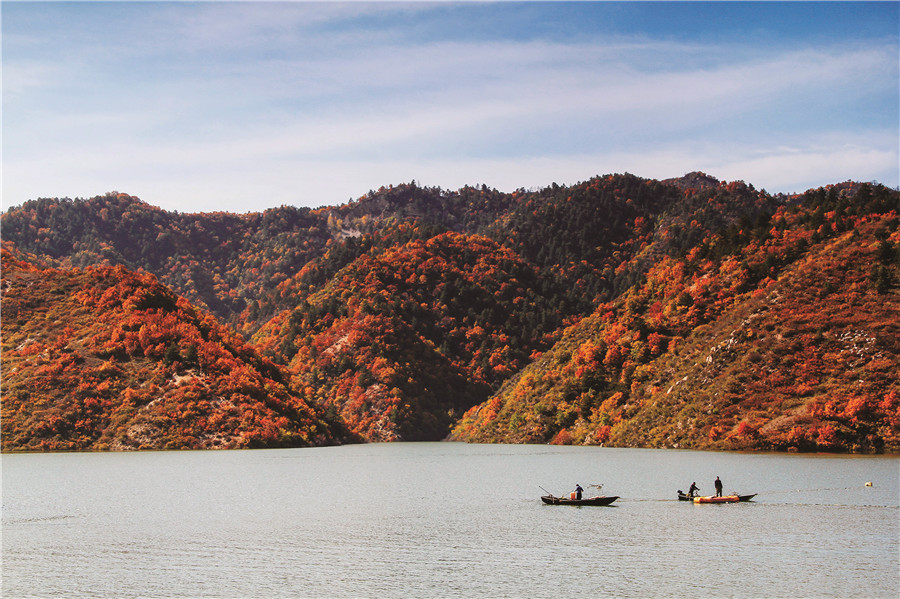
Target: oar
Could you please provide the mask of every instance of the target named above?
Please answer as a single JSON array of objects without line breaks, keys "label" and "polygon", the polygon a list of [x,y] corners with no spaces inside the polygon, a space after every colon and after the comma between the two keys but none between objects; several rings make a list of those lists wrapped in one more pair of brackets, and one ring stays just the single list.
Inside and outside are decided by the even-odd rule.
[{"label": "oar", "polygon": [[549,496],[555,499],[555,496],[551,493],[542,487],[543,486],[537,485]]}]

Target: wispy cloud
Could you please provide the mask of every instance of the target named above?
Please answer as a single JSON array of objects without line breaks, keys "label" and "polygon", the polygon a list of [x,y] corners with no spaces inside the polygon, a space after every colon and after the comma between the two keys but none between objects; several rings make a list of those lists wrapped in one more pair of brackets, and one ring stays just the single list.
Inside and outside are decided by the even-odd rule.
[{"label": "wispy cloud", "polygon": [[[341,202],[381,185],[414,179],[446,187],[482,182],[503,189],[575,182],[599,173],[628,171],[647,177],[668,177],[699,168],[722,178],[741,178],[772,191],[793,191],[846,178],[877,179],[896,186],[898,153],[897,36],[755,47],[746,40],[686,41],[642,35],[580,35],[571,40],[537,36],[420,35],[413,24],[433,29],[447,7],[439,4],[203,3],[195,5],[162,4],[117,16],[98,9],[82,18],[85,29],[54,52],[36,43],[35,24],[12,31],[4,14],[4,204],[42,195],[90,195],[117,188],[173,209],[264,207],[287,202],[318,205]],[[98,34],[112,27],[119,33],[112,42]]]}]

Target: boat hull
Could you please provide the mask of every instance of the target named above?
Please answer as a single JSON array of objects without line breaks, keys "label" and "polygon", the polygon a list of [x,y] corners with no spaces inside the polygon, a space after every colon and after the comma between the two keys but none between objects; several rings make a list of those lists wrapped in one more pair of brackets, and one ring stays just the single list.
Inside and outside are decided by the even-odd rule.
[{"label": "boat hull", "polygon": [[549,495],[540,497],[544,503],[550,505],[564,505],[587,506],[605,506],[609,505],[619,498],[618,496],[602,496],[580,499],[568,499]]},{"label": "boat hull", "polygon": [[718,503],[735,503],[739,502],[739,498],[735,495],[736,496],[706,496],[696,497],[692,500],[695,504]]},{"label": "boat hull", "polygon": [[683,493],[679,493],[678,499],[682,501],[690,501],[694,503],[725,503],[744,502],[752,500],[757,494],[737,495],[731,495],[722,497],[710,496],[699,496],[691,497]]}]

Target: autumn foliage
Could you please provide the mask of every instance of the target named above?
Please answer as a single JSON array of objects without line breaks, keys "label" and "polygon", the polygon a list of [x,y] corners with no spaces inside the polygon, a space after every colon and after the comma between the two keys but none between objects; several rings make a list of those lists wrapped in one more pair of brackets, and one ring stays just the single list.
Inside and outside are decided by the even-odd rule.
[{"label": "autumn foliage", "polygon": [[900,384],[895,373],[900,372],[900,295],[897,290],[900,261],[896,191],[841,196],[834,190],[812,192],[798,205],[783,206],[751,228],[710,234],[684,255],[662,257],[647,271],[645,279],[571,328],[552,350],[518,374],[494,399],[468,411],[454,430],[454,438],[475,441],[538,442],[662,447],[820,451],[897,451],[900,446]]},{"label": "autumn foliage", "polygon": [[133,273],[121,267],[90,267],[86,269],[41,269],[22,261],[3,248],[3,449],[50,450],[212,448],[258,447],[333,443],[338,440],[329,424],[286,383],[286,373],[245,344],[241,338],[158,283],[154,275]]},{"label": "autumn foliage", "polygon": [[254,337],[254,342],[271,355],[287,361],[297,380],[319,404],[335,409],[348,423],[351,429],[371,440],[430,439],[445,437],[456,416],[480,401],[528,362],[533,351],[547,348],[560,318],[545,313],[552,308],[534,290],[539,273],[511,251],[484,237],[445,232],[427,239],[415,238],[403,244],[367,252],[336,273],[324,287],[300,300],[297,307],[276,317]]},{"label": "autumn foliage", "polygon": [[407,184],[379,189],[345,205],[314,210],[285,207],[245,215],[169,213],[117,192],[88,200],[34,200],[3,214],[2,333],[2,450],[276,447],[364,441],[440,440],[801,451],[900,452],[900,232],[900,193],[882,186],[847,182],[794,196],[772,195],[741,182],[724,183],[698,172],[680,179],[659,182],[624,174],[598,177],[577,185],[502,193],[483,186],[450,191]]}]

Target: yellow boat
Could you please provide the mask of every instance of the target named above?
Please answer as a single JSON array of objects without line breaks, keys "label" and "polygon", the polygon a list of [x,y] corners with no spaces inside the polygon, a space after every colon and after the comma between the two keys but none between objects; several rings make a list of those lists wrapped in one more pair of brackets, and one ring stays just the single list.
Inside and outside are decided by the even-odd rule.
[{"label": "yellow boat", "polygon": [[740,497],[737,495],[731,495],[727,496],[702,496],[694,497],[692,501],[696,504],[715,503],[735,503],[740,501]]},{"label": "yellow boat", "polygon": [[737,501],[742,502],[750,501],[757,494],[737,495],[731,495],[723,497],[709,496],[690,496],[679,490],[678,493],[678,499],[681,501],[691,501],[697,503],[732,503]]}]

